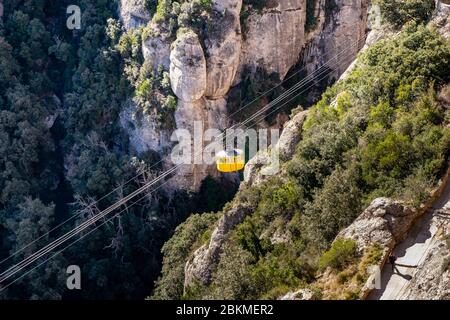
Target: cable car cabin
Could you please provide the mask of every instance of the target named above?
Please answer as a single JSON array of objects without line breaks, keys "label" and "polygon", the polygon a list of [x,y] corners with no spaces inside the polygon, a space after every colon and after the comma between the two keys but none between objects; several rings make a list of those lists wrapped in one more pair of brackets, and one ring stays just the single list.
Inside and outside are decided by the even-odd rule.
[{"label": "cable car cabin", "polygon": [[245,161],[244,152],[238,149],[235,149],[231,151],[223,151],[219,152],[216,156],[216,162],[218,171],[227,173],[239,171],[243,169],[245,165]]}]

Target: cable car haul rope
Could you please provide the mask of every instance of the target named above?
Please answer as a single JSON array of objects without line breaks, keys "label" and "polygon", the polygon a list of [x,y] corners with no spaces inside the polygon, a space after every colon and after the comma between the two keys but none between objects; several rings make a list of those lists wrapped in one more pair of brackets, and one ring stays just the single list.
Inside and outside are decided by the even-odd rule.
[{"label": "cable car haul rope", "polygon": [[[144,192],[154,192],[166,184],[173,175],[183,165],[177,165],[162,173],[157,177],[131,193],[101,212],[90,218],[63,235],[52,241],[39,250],[19,262],[8,268],[0,274],[0,292],[6,290],[8,287],[71,246],[89,235],[109,221],[116,217],[126,209],[112,215],[111,214],[133,199],[135,200],[131,205],[135,204],[143,198],[136,199],[140,194],[144,193],[144,197],[148,194]],[[352,58],[353,49],[358,47],[360,40],[358,40],[341,51],[309,75],[292,86],[292,87],[248,118],[240,123],[233,125],[228,129],[241,128],[245,127],[260,116],[268,116],[279,110],[314,86],[314,82],[319,82],[329,77],[333,70],[329,64],[333,61],[338,65],[348,59]],[[245,165],[245,154],[242,150],[236,149],[231,151],[222,151],[216,155],[216,162],[217,170],[224,173],[235,172],[243,169]],[[79,234],[81,236],[52,255],[14,280],[9,280],[14,276],[67,242]],[[8,257],[0,262],[2,264],[17,255],[32,244],[44,238],[52,232],[71,220],[75,219],[78,215],[74,215],[44,235],[12,254]],[[255,102],[304,70],[306,68],[302,68],[284,80],[276,86],[262,94],[248,104],[242,107],[229,116],[229,118]],[[125,183],[129,184],[145,172],[141,172],[133,178]],[[89,206],[95,205],[99,201],[114,192],[114,190],[108,194],[95,202]],[[162,160],[151,166],[148,171],[160,164]],[[222,138],[227,136],[223,133],[216,138]],[[94,226],[89,232],[87,228]],[[87,233],[81,235],[82,231],[87,231]],[[101,220],[103,220],[100,224],[94,225]],[[267,114],[270,109],[274,109]]]}]

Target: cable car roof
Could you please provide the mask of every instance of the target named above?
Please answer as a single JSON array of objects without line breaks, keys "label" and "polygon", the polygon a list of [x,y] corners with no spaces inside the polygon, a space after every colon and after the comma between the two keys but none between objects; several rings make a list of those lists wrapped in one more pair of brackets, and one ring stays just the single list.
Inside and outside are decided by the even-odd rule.
[{"label": "cable car roof", "polygon": [[233,149],[235,150],[227,151],[223,150],[217,153],[216,156],[219,157],[229,157],[238,156],[243,154],[243,151],[239,149]]}]

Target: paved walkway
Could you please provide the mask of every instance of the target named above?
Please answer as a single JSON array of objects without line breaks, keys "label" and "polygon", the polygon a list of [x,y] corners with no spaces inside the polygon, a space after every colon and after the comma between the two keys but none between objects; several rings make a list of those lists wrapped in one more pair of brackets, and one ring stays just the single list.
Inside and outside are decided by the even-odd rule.
[{"label": "paved walkway", "polygon": [[447,183],[446,187],[440,198],[436,202],[431,210],[422,217],[413,227],[408,237],[394,249],[394,254],[397,258],[396,263],[401,265],[392,270],[392,265],[387,262],[382,270],[381,289],[373,290],[367,299],[371,300],[397,300],[402,299],[409,286],[409,282],[414,276],[417,271],[415,267],[421,264],[430,250],[435,239],[435,235],[439,229],[438,225],[440,219],[438,219],[439,214],[438,210],[444,208],[450,210],[450,183]]}]

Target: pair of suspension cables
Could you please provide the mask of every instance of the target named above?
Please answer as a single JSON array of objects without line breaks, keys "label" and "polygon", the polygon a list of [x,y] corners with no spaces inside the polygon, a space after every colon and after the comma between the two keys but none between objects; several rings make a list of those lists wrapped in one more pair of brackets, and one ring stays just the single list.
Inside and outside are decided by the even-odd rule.
[{"label": "pair of suspension cables", "polygon": [[[163,181],[178,170],[183,165],[181,164],[172,167],[102,211],[78,225],[74,228],[37,251],[6,270],[0,274],[0,285],[4,284],[9,279],[46,255],[89,228],[144,192],[148,190],[152,193],[157,191],[168,182],[170,178],[158,186]],[[309,75],[295,84],[289,89],[245,120],[232,126],[220,134],[216,139],[222,139],[227,137],[229,132],[233,129],[245,127],[260,116],[269,116],[285,106],[312,88],[315,84],[327,78],[333,71],[333,60],[337,66],[346,61],[353,58],[354,49],[358,49],[359,39],[335,55]],[[81,240],[128,209],[130,206],[126,208],[110,217],[68,245],[8,284],[0,287],[0,292],[3,291],[11,285],[68,248]],[[80,216],[81,212],[61,223],[42,236],[15,252],[0,262],[0,265],[14,257],[24,250],[70,221]],[[268,94],[296,75],[305,70],[305,67],[294,73],[277,85],[260,95],[249,103],[243,106],[228,116],[228,119]],[[129,184],[161,163],[164,160],[160,160],[149,168],[125,182],[122,186]],[[119,187],[87,206],[92,207],[109,196],[118,191]],[[136,204],[147,196],[148,192],[143,196],[133,202],[131,206]],[[269,109],[276,107],[271,113],[265,114]],[[290,97],[292,97],[283,103],[281,103]],[[264,120],[260,119],[256,124]]]}]

